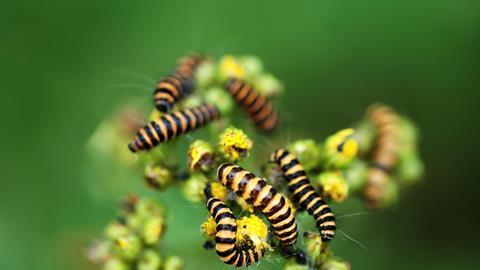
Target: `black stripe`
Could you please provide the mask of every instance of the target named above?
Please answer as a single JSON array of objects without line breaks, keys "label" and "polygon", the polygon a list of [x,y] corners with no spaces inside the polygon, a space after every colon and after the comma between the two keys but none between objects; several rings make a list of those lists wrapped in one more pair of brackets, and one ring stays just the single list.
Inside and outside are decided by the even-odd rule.
[{"label": "black stripe", "polygon": [[274,233],[280,238],[284,238],[290,236],[296,232],[296,227],[293,228],[289,231],[279,234],[280,233]]},{"label": "black stripe", "polygon": [[227,244],[233,244],[237,241],[236,240],[235,238],[227,238],[217,237],[216,235],[215,240],[216,243]]},{"label": "black stripe", "polygon": [[[219,202],[220,200],[216,198],[211,198],[213,199],[209,199],[207,203],[207,207],[209,210],[212,206],[215,202]],[[213,212],[210,210],[209,211],[209,212]]]},{"label": "black stripe", "polygon": [[217,212],[224,208],[227,208],[227,206],[226,206],[222,203],[219,204],[213,208],[210,212],[211,212],[213,216],[216,216]]},{"label": "black stripe", "polygon": [[376,168],[382,171],[383,171],[388,174],[390,173],[390,169],[389,166],[382,164],[378,162],[372,162],[370,165],[371,167]]},{"label": "black stripe", "polygon": [[234,247],[230,249],[225,251],[218,251],[217,249],[216,253],[221,257],[227,257],[236,251],[235,247]]},{"label": "black stripe", "polygon": [[235,219],[234,215],[232,213],[228,212],[226,212],[219,214],[215,219],[216,223],[219,223],[221,219],[228,218]]},{"label": "black stripe", "polygon": [[189,130],[190,131],[191,128],[190,127],[192,119],[190,119],[189,115],[188,115],[184,112],[187,110],[184,110],[180,112],[184,117],[186,121],[187,126],[185,132],[186,134]]},{"label": "black stripe", "polygon": [[321,219],[320,220],[321,223],[324,223],[330,221],[335,221],[335,218],[332,214],[331,216],[327,216]]},{"label": "black stripe", "polygon": [[270,211],[263,213],[268,217],[269,217],[273,215],[279,211],[279,210],[283,208],[286,202],[285,198],[282,196],[279,203],[278,204],[273,206],[270,210]]},{"label": "black stripe", "polygon": [[224,230],[234,232],[236,232],[237,228],[236,226],[233,226],[229,224],[218,224],[216,227],[216,231],[218,232]]},{"label": "black stripe", "polygon": [[303,197],[304,195],[310,191],[313,191],[311,190],[315,191],[313,187],[310,185],[302,189],[299,193],[295,194],[295,196],[299,199]]},{"label": "black stripe", "polygon": [[282,169],[285,173],[287,171],[294,166],[298,164],[299,164],[299,163],[298,159],[294,158],[289,162],[289,163],[284,165],[283,167],[282,165]]},{"label": "black stripe", "polygon": [[167,136],[166,140],[168,140],[172,139],[175,134],[174,134],[172,125],[171,124],[169,120],[168,122],[168,119],[164,117],[161,117],[161,119],[167,130]]},{"label": "black stripe", "polygon": [[311,206],[309,210],[308,208],[307,210],[310,215],[313,215],[316,210],[323,205],[326,204],[324,200],[320,198],[315,204]]},{"label": "black stripe", "polygon": [[275,230],[279,231],[284,230],[288,228],[293,225],[294,222],[295,224],[295,218],[292,218],[291,221],[279,227],[276,227]]},{"label": "black stripe", "polygon": [[289,179],[293,179],[297,178],[301,176],[306,176],[306,172],[304,170],[300,170],[296,172],[285,176]]},{"label": "black stripe", "polygon": [[316,198],[318,197],[318,193],[317,195],[316,192],[314,192],[310,194],[306,199],[302,201],[303,206],[306,208],[307,208],[308,204]]},{"label": "black stripe", "polygon": [[288,185],[288,188],[290,192],[295,193],[296,190],[301,187],[305,185],[310,185],[310,182],[308,178],[304,178],[306,179],[301,180],[298,182],[292,185]]},{"label": "black stripe", "polygon": [[139,132],[138,131],[137,136],[142,143],[143,147],[143,148],[148,150],[151,149],[151,145],[148,143],[147,142],[143,135]]},{"label": "black stripe", "polygon": [[145,130],[149,139],[150,139],[154,147],[155,146],[159,144],[159,142],[155,137],[153,134],[152,130],[150,125],[146,125],[148,126],[145,126]]},{"label": "black stripe", "polygon": [[231,265],[234,264],[238,257],[240,252],[236,252],[229,260],[224,263],[229,264]]},{"label": "black stripe", "polygon": [[290,214],[291,216],[291,208],[287,206],[285,207],[288,207],[287,211],[283,214],[274,219],[270,220],[272,224],[276,224],[284,220],[289,217]]},{"label": "black stripe", "polygon": [[336,230],[336,226],[332,225],[323,226],[319,225],[319,229],[322,230],[334,230],[332,231]]},{"label": "black stripe", "polygon": [[[150,121],[150,125],[155,129],[155,131],[157,134],[160,140],[160,142],[166,141],[165,140],[165,138],[160,127],[157,123],[156,121],[152,121],[151,123]],[[162,122],[161,124],[163,124]]]},{"label": "black stripe", "polygon": [[180,119],[175,116],[175,114],[170,114],[172,117],[177,127],[177,135],[179,135],[184,133],[182,127]]}]

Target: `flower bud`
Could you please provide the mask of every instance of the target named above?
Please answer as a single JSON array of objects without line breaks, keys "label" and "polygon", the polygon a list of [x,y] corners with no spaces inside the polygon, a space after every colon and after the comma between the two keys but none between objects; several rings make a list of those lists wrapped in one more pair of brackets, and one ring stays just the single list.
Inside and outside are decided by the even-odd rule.
[{"label": "flower bud", "polygon": [[245,69],[242,65],[237,58],[231,55],[225,55],[225,56],[221,58],[218,67],[217,78],[218,82],[222,83],[229,78],[232,77],[240,79],[244,79],[245,77]]},{"label": "flower bud", "polygon": [[329,259],[323,264],[322,265],[321,270],[350,270],[351,268],[349,263],[340,261],[333,259]]},{"label": "flower bud", "polygon": [[252,148],[252,142],[242,130],[235,128],[231,127],[224,130],[224,132],[220,135],[219,140],[219,151],[223,154],[224,158],[231,162],[235,162],[248,155],[248,151]]},{"label": "flower bud", "polygon": [[215,151],[213,147],[208,142],[201,140],[195,140],[190,146],[188,153],[188,162],[190,170],[195,171],[193,170],[211,171],[215,165]]},{"label": "flower bud", "polygon": [[310,269],[308,265],[306,264],[299,264],[294,260],[290,260],[284,265],[283,270],[308,270]]},{"label": "flower bud", "polygon": [[342,175],[340,171],[327,171],[319,174],[317,184],[320,185],[323,192],[326,196],[331,198],[338,203],[344,201],[348,197],[349,187],[347,182]]},{"label": "flower bud", "polygon": [[213,62],[211,61],[205,61],[199,65],[197,69],[195,74],[196,82],[197,87],[201,89],[205,89],[210,86],[214,82],[215,74],[215,66]]},{"label": "flower bud", "polygon": [[409,185],[418,182],[422,177],[424,173],[424,165],[416,151],[403,151],[399,153],[399,157],[397,166],[395,170],[395,173],[399,180],[403,184]]},{"label": "flower bud", "polygon": [[228,196],[228,189],[219,182],[212,182],[210,188],[211,188],[211,192],[214,197],[219,199],[222,201],[226,201]]},{"label": "flower bud", "polygon": [[202,223],[201,227],[201,231],[204,236],[208,238],[214,238],[216,233],[216,224],[214,218],[211,216],[209,216],[206,221]]},{"label": "flower bud", "polygon": [[142,244],[141,241],[138,236],[131,234],[128,235],[123,237],[121,237],[117,238],[113,247],[113,251],[118,257],[123,259],[127,261],[131,261],[135,259],[139,256],[140,253],[142,248]]},{"label": "flower bud", "polygon": [[245,73],[245,77],[249,79],[251,79],[256,78],[256,77],[261,75],[263,71],[263,65],[262,61],[258,57],[251,55],[246,55],[241,57],[240,58],[240,62],[243,67],[244,67]]},{"label": "flower bud", "polygon": [[256,90],[261,94],[269,98],[273,98],[277,97],[283,93],[284,87],[282,83],[274,76],[271,74],[262,74],[253,80],[253,84]]},{"label": "flower bud", "polygon": [[111,257],[113,258],[109,258],[104,265],[103,264],[102,270],[128,270],[129,268],[128,264],[117,258]]},{"label": "flower bud", "polygon": [[367,180],[368,166],[366,162],[362,160],[358,159],[355,159],[348,167],[343,173],[348,185],[349,189],[353,192],[361,190],[365,184],[366,180]]},{"label": "flower bud", "polygon": [[147,185],[155,189],[159,190],[163,190],[172,183],[172,174],[170,170],[165,167],[158,165],[154,165],[148,164],[145,168],[145,178]]},{"label": "flower bud", "polygon": [[234,102],[229,93],[223,89],[219,87],[213,87],[206,90],[205,97],[206,102],[208,102],[216,105],[220,113],[220,115],[227,115],[231,112],[234,107]]},{"label": "flower bud", "polygon": [[316,144],[314,140],[308,139],[303,140],[299,140],[295,141],[287,146],[287,149],[294,155],[298,158],[304,169],[308,171],[316,167],[319,163],[321,155],[320,150]]},{"label": "flower bud", "polygon": [[154,250],[150,249],[145,249],[140,256],[137,266],[137,270],[159,270],[162,262],[160,255]]},{"label": "flower bud", "polygon": [[183,269],[184,264],[182,260],[177,256],[176,256],[170,255],[172,256],[168,256],[165,260],[165,262],[163,266],[163,270],[179,270]]},{"label": "flower bud", "polygon": [[130,232],[128,228],[123,224],[122,224],[117,221],[113,221],[106,227],[105,231],[105,235],[108,239],[113,240],[118,239],[116,238],[127,236]]},{"label": "flower bud", "polygon": [[355,128],[355,134],[354,132],[353,137],[358,143],[358,151],[359,155],[366,155],[372,148],[375,139],[376,133],[374,125],[369,121],[364,120],[359,123]]},{"label": "flower bud", "polygon": [[354,130],[350,128],[339,131],[327,138],[323,146],[322,159],[323,166],[327,168],[343,168],[347,167],[356,156],[358,148],[358,143],[353,137]]},{"label": "flower bud", "polygon": [[204,200],[204,191],[203,191],[206,185],[207,179],[202,174],[194,173],[190,175],[190,176],[186,181],[182,183],[181,188],[183,194],[186,199],[192,202],[200,202]]},{"label": "flower bud", "polygon": [[326,260],[330,255],[330,251],[322,240],[320,234],[316,233],[306,233],[306,250],[309,256],[312,260],[314,265],[318,265]]},{"label": "flower bud", "polygon": [[162,216],[156,216],[145,220],[140,233],[144,241],[147,245],[152,245],[157,244],[163,234],[164,230],[164,221]]}]

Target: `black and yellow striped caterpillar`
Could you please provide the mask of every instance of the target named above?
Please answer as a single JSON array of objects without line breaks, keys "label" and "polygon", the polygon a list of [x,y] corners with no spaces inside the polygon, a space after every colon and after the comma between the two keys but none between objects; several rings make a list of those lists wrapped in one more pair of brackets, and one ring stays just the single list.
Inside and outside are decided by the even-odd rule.
[{"label": "black and yellow striped caterpillar", "polygon": [[235,100],[249,116],[258,129],[264,132],[269,132],[275,130],[277,127],[279,122],[278,115],[271,102],[264,96],[259,94],[253,87],[253,86],[241,80],[235,78],[231,78],[226,82],[225,87],[233,97]]},{"label": "black and yellow striped caterpillar", "polygon": [[294,214],[291,208],[287,203],[285,198],[281,194],[277,193],[276,189],[264,180],[256,176],[252,173],[238,166],[231,164],[225,163],[220,165],[217,171],[217,175],[219,180],[224,186],[233,191],[247,202],[262,212],[273,226],[275,234],[282,246],[290,246],[295,244],[298,233]]},{"label": "black and yellow striped caterpillar", "polygon": [[175,102],[192,92],[194,85],[194,73],[198,66],[204,61],[204,57],[199,55],[189,55],[179,60],[176,70],[170,75],[164,78],[157,83],[154,93],[154,101],[157,109],[162,112],[170,112]]},{"label": "black and yellow striped caterpillar", "polygon": [[260,260],[264,256],[265,250],[263,247],[258,249],[254,247],[246,248],[239,247],[236,243],[236,236],[237,230],[236,219],[231,210],[220,200],[212,195],[208,186],[205,190],[206,206],[211,215],[214,219],[216,224],[215,245],[216,253],[224,263],[234,266],[234,267],[247,266]]},{"label": "black and yellow striped caterpillar", "polygon": [[162,115],[162,116],[146,125],[137,132],[135,136],[129,144],[128,147],[132,152],[136,152],[140,150],[149,150],[160,143],[170,140],[180,135],[196,129],[210,122],[219,118],[219,112],[216,106],[206,103],[199,106]]},{"label": "black and yellow striped caterpillar", "polygon": [[288,188],[300,205],[307,210],[309,214],[313,216],[316,221],[316,225],[320,232],[321,237],[324,242],[333,239],[336,228],[335,217],[327,203],[320,197],[311,184],[302,165],[296,157],[284,149],[278,149],[273,152],[270,157],[270,162],[278,164],[282,170],[285,178],[288,182]]},{"label": "black and yellow striped caterpillar", "polygon": [[367,182],[364,188],[363,193],[371,207],[376,207],[383,197],[385,193],[385,187],[389,180],[389,176],[392,169],[395,165],[397,161],[397,156],[399,145],[398,126],[399,118],[398,114],[389,107],[381,104],[373,104],[367,111],[367,119],[375,126],[376,132],[376,136],[373,149],[371,155],[371,162],[367,177]]}]

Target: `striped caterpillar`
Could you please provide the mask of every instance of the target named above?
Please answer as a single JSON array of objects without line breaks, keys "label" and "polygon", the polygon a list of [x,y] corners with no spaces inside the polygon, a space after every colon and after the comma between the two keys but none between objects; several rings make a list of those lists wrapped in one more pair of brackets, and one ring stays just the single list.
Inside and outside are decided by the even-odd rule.
[{"label": "striped caterpillar", "polygon": [[205,190],[206,206],[211,215],[214,219],[216,224],[215,245],[216,253],[224,263],[234,266],[234,267],[247,266],[260,260],[264,255],[265,251],[264,247],[258,250],[254,247],[248,248],[241,248],[236,243],[236,234],[237,230],[236,219],[231,210],[220,200],[212,195],[208,186]]},{"label": "striped caterpillar", "polygon": [[199,106],[174,112],[162,115],[162,116],[146,125],[137,132],[135,136],[129,144],[128,147],[132,152],[136,152],[140,150],[149,150],[161,143],[172,139],[179,135],[187,133],[207,124],[212,121],[218,119],[220,116],[217,107],[211,104],[206,103]]},{"label": "striped caterpillar", "polygon": [[320,197],[311,184],[302,165],[296,157],[284,149],[278,149],[273,152],[270,157],[270,162],[278,164],[282,170],[285,178],[288,182],[288,188],[291,193],[293,193],[295,199],[299,202],[302,207],[306,209],[309,214],[313,216],[316,221],[316,225],[320,232],[321,237],[324,242],[333,239],[336,228],[335,217],[327,203]]},{"label": "striped caterpillar", "polygon": [[373,150],[371,154],[371,162],[367,177],[367,182],[363,192],[364,196],[372,207],[377,207],[384,195],[386,184],[388,183],[391,170],[395,165],[397,161],[397,155],[399,146],[398,127],[399,116],[390,107],[379,104],[373,104],[367,111],[367,118],[375,127],[377,133]]},{"label": "striped caterpillar", "polygon": [[171,74],[159,81],[155,87],[154,98],[155,105],[158,110],[162,112],[170,112],[175,102],[181,99],[186,95],[190,94],[194,87],[194,73],[198,66],[203,62],[205,58],[199,55],[189,55],[179,60],[176,70]]},{"label": "striped caterpillar", "polygon": [[248,115],[258,129],[264,132],[270,132],[277,128],[279,120],[278,115],[272,104],[265,96],[261,95],[249,84],[238,79],[232,78],[226,82],[225,87],[236,101]]},{"label": "striped caterpillar", "polygon": [[238,166],[231,164],[225,163],[220,165],[217,171],[217,175],[219,180],[224,186],[233,191],[247,202],[262,212],[273,226],[275,234],[282,246],[290,246],[295,244],[298,233],[294,214],[290,206],[286,203],[286,199],[282,195],[278,193],[274,187],[266,183],[266,181],[256,176],[252,173]]}]

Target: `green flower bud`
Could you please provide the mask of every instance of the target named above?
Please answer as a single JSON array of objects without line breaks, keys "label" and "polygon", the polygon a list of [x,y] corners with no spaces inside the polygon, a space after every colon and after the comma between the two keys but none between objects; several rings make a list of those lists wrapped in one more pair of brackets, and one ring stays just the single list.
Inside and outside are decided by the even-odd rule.
[{"label": "green flower bud", "polygon": [[331,255],[330,249],[328,247],[322,240],[320,235],[317,233],[308,233],[306,237],[306,251],[311,259],[312,259],[314,265],[318,265],[327,260]]},{"label": "green flower bud", "polygon": [[205,96],[205,100],[208,102],[216,105],[221,115],[227,115],[231,112],[234,107],[234,102],[229,93],[220,87],[213,87],[206,90]]},{"label": "green flower bud", "polygon": [[382,201],[379,202],[379,206],[382,207],[387,207],[392,205],[396,202],[397,202],[399,195],[399,190],[397,182],[392,179],[390,179],[392,180],[387,182],[384,188],[384,194],[382,198]]},{"label": "green flower bud", "polygon": [[237,161],[244,157],[248,156],[249,151],[251,148],[253,143],[242,130],[235,128],[232,127],[225,129],[223,133],[219,137],[219,151],[223,154],[224,158],[232,162]]},{"label": "green flower bud", "polygon": [[196,80],[197,87],[200,89],[205,89],[211,85],[214,81],[215,73],[215,68],[216,68],[213,62],[211,61],[204,61],[197,69],[195,76]]},{"label": "green flower bud", "polygon": [[263,71],[263,65],[262,61],[258,57],[251,55],[245,55],[240,58],[240,61],[245,70],[246,78],[251,79],[255,78],[258,76],[260,76]]},{"label": "green flower bud", "polygon": [[142,237],[144,241],[147,245],[152,245],[157,243],[160,239],[163,234],[164,230],[164,221],[163,217],[159,216],[155,217],[152,217],[148,219],[146,219],[143,225],[141,232],[140,232]]},{"label": "green flower bud", "polygon": [[417,151],[403,151],[399,153],[399,158],[397,166],[395,170],[395,173],[399,180],[403,184],[409,185],[418,182],[422,177],[424,173],[424,165],[420,158],[416,152]]},{"label": "green flower bud", "polygon": [[147,184],[151,187],[158,190],[162,190],[164,189],[171,184],[172,180],[172,172],[167,168],[163,167],[159,165],[154,165],[148,164],[145,168],[145,179]]},{"label": "green flower bud", "polygon": [[287,148],[291,153],[297,157],[303,166],[306,171],[310,170],[316,167],[319,163],[321,155],[320,150],[316,144],[314,140],[308,139],[303,140],[299,140],[295,141],[287,146]]},{"label": "green flower bud", "polygon": [[367,179],[368,171],[368,164],[364,161],[359,159],[355,159],[348,167],[344,172],[344,176],[348,184],[349,188],[352,192],[356,191],[360,191],[363,187]]},{"label": "green flower bud", "polygon": [[253,80],[253,84],[256,90],[261,94],[269,98],[273,98],[277,97],[283,93],[284,87],[282,83],[275,77],[271,74],[262,74]]},{"label": "green flower bud", "polygon": [[183,269],[184,265],[183,260],[176,256],[171,255],[166,258],[163,267],[164,270],[179,270]]},{"label": "green flower bud", "polygon": [[183,184],[182,182],[181,188],[182,192],[187,200],[194,202],[200,202],[204,200],[204,193],[203,191],[206,185],[207,180],[204,175],[196,173],[194,173],[190,175],[190,177]]},{"label": "green flower bud", "polygon": [[109,258],[102,268],[102,270],[128,270],[129,268],[128,264],[117,258],[112,258],[114,257],[110,258]]},{"label": "green flower bud", "polygon": [[142,244],[140,238],[135,235],[131,234],[126,236],[117,238],[113,247],[113,251],[116,256],[122,259],[127,261],[131,261],[135,259],[139,256],[140,253],[142,248]]},{"label": "green flower bud", "polygon": [[148,198],[143,198],[137,203],[136,208],[135,214],[142,218],[149,218],[153,216],[162,216],[163,214],[163,210],[161,206],[155,200]]},{"label": "green flower bud", "polygon": [[354,130],[350,128],[340,131],[328,137],[323,145],[321,158],[322,164],[325,168],[337,168],[341,169],[346,167],[353,161],[357,154],[358,146],[357,140],[353,139]]},{"label": "green flower bud", "polygon": [[327,171],[319,174],[318,179],[315,183],[320,185],[324,195],[332,199],[336,202],[341,202],[345,200],[348,196],[349,191],[349,187],[347,182],[340,171]]},{"label": "green flower bud", "polygon": [[309,269],[308,265],[304,264],[299,264],[294,260],[289,260],[284,266],[283,270],[309,270]]},{"label": "green flower bud", "polygon": [[215,151],[212,145],[205,141],[201,140],[195,140],[190,146],[188,153],[188,162],[190,170],[195,171],[193,170],[211,171],[215,165],[216,156]]},{"label": "green flower bud", "polygon": [[351,268],[349,263],[345,262],[338,261],[338,260],[331,259],[327,261],[322,265],[321,270],[350,270]]},{"label": "green flower bud", "polygon": [[376,134],[374,125],[369,121],[364,120],[359,123],[355,128],[355,132],[353,136],[354,138],[358,143],[358,151],[359,155],[366,155],[371,149],[373,145]]},{"label": "green flower bud", "polygon": [[129,235],[130,231],[129,230],[126,226],[122,224],[117,221],[114,221],[110,223],[105,230],[105,235],[108,239],[113,240],[114,240],[120,237],[124,237],[128,235]]},{"label": "green flower bud", "polygon": [[183,100],[181,108],[190,108],[200,106],[203,102],[202,98],[199,95],[195,94],[191,94],[193,95],[189,95],[186,99]]},{"label": "green flower bud", "polygon": [[110,257],[111,243],[110,241],[97,241],[90,244],[89,245],[86,251],[86,254],[87,258],[90,262],[97,263],[102,263],[106,262],[109,257]]},{"label": "green flower bud", "polygon": [[145,249],[147,250],[143,251],[140,257],[137,265],[137,269],[140,270],[159,270],[162,262],[160,255],[155,251],[151,249]]},{"label": "green flower bud", "polygon": [[400,153],[405,151],[406,152],[416,151],[418,138],[418,129],[408,118],[404,117],[400,117],[399,122],[398,120],[400,141],[399,145],[400,144],[401,145],[400,150],[399,148]]}]

